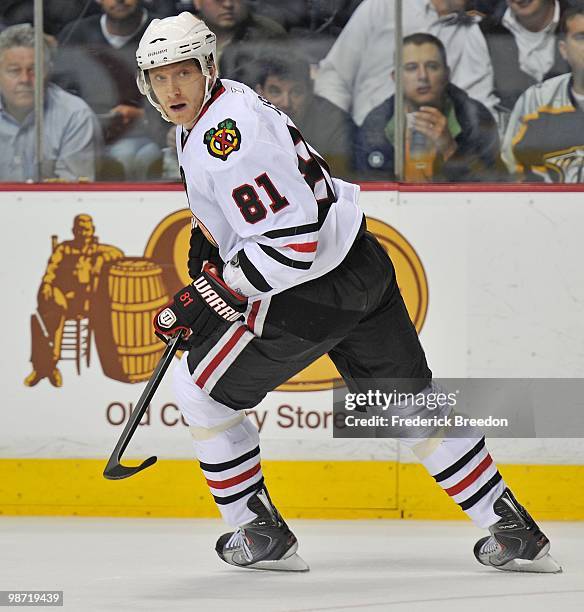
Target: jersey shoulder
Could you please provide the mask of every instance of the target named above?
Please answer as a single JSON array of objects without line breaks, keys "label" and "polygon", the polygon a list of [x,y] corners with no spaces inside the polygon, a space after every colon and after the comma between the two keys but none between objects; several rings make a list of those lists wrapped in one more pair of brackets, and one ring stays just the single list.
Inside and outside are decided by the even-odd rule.
[{"label": "jersey shoulder", "polygon": [[527,89],[522,95],[521,99],[524,106],[524,111],[531,112],[553,109],[562,110],[571,110],[572,105],[569,94],[569,85],[571,77],[571,73],[565,73],[536,84]]},{"label": "jersey shoulder", "polygon": [[223,91],[208,108],[195,127],[189,138],[189,147],[199,163],[205,168],[213,172],[229,169],[241,163],[254,148],[254,144],[257,140],[260,123],[259,106],[259,99],[256,93],[245,85],[234,81],[224,80],[222,83]]}]

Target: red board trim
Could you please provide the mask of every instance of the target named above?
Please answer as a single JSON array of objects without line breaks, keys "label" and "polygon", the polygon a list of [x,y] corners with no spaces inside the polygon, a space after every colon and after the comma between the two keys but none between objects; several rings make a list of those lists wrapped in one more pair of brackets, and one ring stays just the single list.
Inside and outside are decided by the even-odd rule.
[{"label": "red board trim", "polygon": [[[431,192],[445,193],[452,192],[470,193],[485,192],[501,192],[506,193],[527,192],[531,193],[544,192],[579,192],[584,193],[584,184],[554,184],[532,183],[467,183],[445,184],[403,184],[392,182],[367,182],[359,184],[362,191],[398,191],[404,193]],[[0,192],[146,192],[150,191],[159,192],[169,192],[184,191],[181,182],[123,183],[113,183],[0,183]]]}]

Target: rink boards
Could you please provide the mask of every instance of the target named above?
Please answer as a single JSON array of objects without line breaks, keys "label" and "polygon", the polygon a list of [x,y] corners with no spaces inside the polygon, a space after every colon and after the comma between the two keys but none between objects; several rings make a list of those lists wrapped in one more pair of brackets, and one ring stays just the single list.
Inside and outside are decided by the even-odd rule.
[{"label": "rink boards", "polygon": [[[215,516],[214,506],[191,455],[190,438],[173,399],[168,378],[164,382],[126,455],[138,458],[157,453],[160,463],[135,479],[111,484],[101,478],[102,467],[143,387],[158,350],[147,337],[148,310],[185,277],[180,263],[188,230],[184,194],[175,187],[88,186],[83,192],[52,184],[44,190],[9,187],[0,193],[3,219],[0,227],[4,296],[1,306],[5,349],[1,355],[5,397],[0,413],[0,512],[8,514],[70,514],[132,516]],[[584,308],[584,285],[581,273],[584,192],[576,190],[524,191],[398,190],[364,188],[360,200],[369,218],[369,226],[396,260],[399,282],[436,377],[579,378],[583,373],[581,322]],[[251,416],[261,429],[264,470],[272,492],[289,516],[354,518],[365,517],[457,518],[463,516],[411,457],[391,440],[331,440],[331,386],[338,376],[325,361],[268,396]],[[90,334],[78,333],[79,347],[62,351],[63,386],[55,389],[46,379],[30,389],[22,383],[30,371],[31,315],[37,308],[37,294],[54,245],[72,239],[73,219],[81,213],[92,216],[99,245],[111,245],[124,252],[124,260],[139,261],[138,271],[122,266],[107,277],[108,290],[93,298],[94,271],[82,255],[75,264],[71,293],[87,290],[88,316],[82,306],[67,327],[97,320]],[[542,518],[584,519],[584,443],[579,438],[531,439],[494,439],[490,446],[504,476]],[[88,338],[89,356],[82,345]]]}]

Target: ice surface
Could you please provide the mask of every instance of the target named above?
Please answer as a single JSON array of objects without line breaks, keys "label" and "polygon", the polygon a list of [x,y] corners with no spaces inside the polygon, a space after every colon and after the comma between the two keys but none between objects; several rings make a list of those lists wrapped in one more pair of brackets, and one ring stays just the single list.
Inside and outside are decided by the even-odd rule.
[{"label": "ice surface", "polygon": [[309,574],[282,574],[232,568],[219,560],[214,551],[215,539],[226,529],[219,520],[0,517],[0,589],[64,590],[64,609],[79,612],[107,611],[302,612],[448,611],[531,612],[542,611],[567,612],[584,610],[584,523],[542,523],[552,542],[552,555],[565,567],[562,575],[523,575],[504,573],[478,565],[472,554],[473,543],[483,534],[469,523],[410,521],[289,521],[300,540],[299,552],[312,568]]}]

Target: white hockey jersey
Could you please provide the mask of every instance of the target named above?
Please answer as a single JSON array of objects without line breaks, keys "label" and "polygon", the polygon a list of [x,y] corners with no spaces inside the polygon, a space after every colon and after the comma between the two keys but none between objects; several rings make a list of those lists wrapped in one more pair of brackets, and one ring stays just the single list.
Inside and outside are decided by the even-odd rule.
[{"label": "white hockey jersey", "polygon": [[225,264],[223,276],[228,285],[249,297],[274,294],[323,275],[339,265],[352,245],[362,223],[363,213],[357,204],[359,187],[330,177],[327,164],[306,142],[290,119],[244,84],[228,80],[216,83],[211,100],[207,103],[193,129],[188,133],[181,127],[177,128],[178,159],[191,210],[204,233],[218,248]]}]

